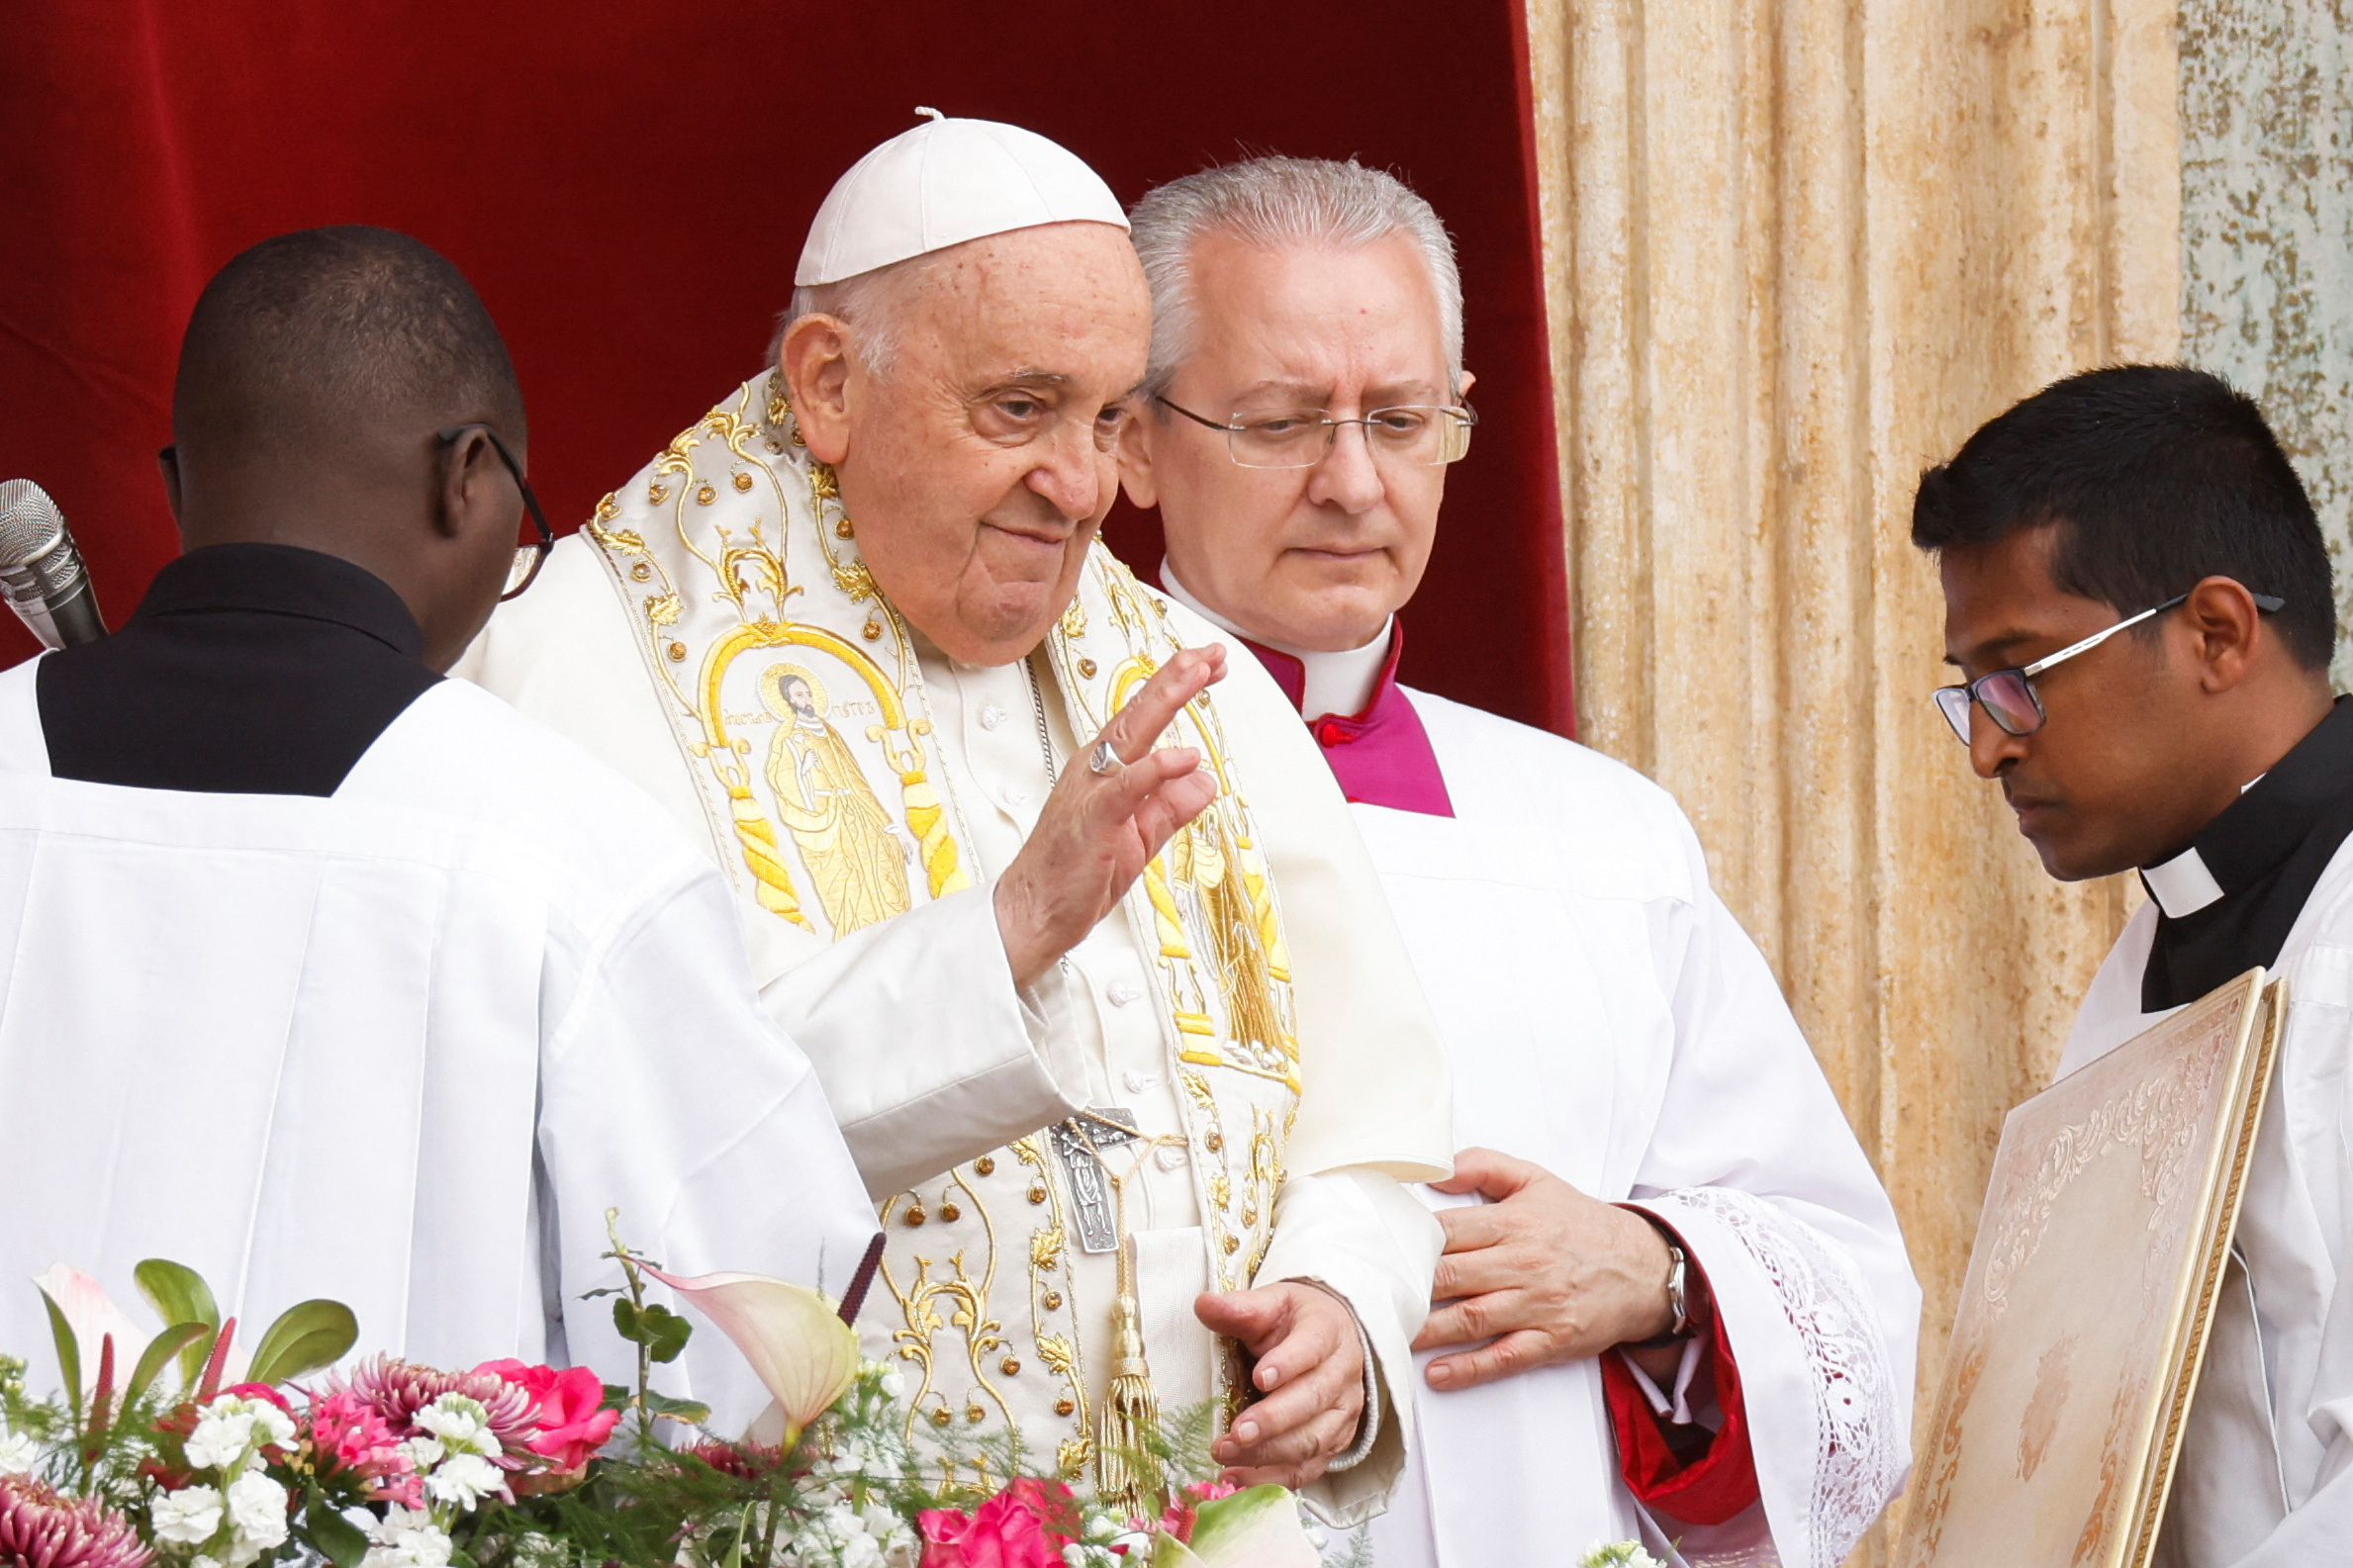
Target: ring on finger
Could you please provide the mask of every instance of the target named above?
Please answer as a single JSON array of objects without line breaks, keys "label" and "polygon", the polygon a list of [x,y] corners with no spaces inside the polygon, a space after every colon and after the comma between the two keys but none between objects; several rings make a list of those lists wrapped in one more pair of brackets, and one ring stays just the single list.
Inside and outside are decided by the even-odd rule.
[{"label": "ring on finger", "polygon": [[1090,772],[1098,776],[1111,775],[1119,770],[1121,763],[1108,738],[1098,740],[1088,754],[1087,765]]}]

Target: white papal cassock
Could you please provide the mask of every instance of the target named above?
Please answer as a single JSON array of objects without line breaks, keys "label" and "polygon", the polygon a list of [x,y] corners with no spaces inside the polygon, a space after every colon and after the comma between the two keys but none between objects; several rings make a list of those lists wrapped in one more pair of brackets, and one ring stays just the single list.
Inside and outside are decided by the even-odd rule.
[{"label": "white papal cassock", "polygon": [[[1713,1527],[1648,1517],[1623,1477],[1598,1359],[1557,1364],[1448,1394],[1415,1383],[1421,1439],[1390,1514],[1372,1526],[1381,1568],[1551,1568],[1598,1543],[1641,1537],[1668,1559],[1716,1564],[1838,1565],[1906,1476],[1920,1296],[1892,1211],[1756,948],[1710,888],[1701,847],[1672,796],[1632,770],[1569,741],[1395,683],[1399,632],[1388,634],[1348,654],[1254,649],[1300,703],[1349,795],[1447,1041],[1456,1075],[1454,1144],[1490,1147],[1542,1165],[1593,1197],[1644,1206],[1672,1226],[1706,1273],[1737,1368],[1760,1502]],[[1695,1340],[1674,1389],[1646,1389],[1660,1412],[1714,1423]],[[1163,568],[1162,583],[1180,600],[1211,613]],[[1433,1208],[1474,1202],[1419,1188]]]},{"label": "white papal cassock", "polygon": [[[872,1235],[872,1214],[807,1061],[756,1005],[724,887],[651,801],[575,749],[463,681],[434,685],[382,732],[331,797],[137,789],[50,778],[31,661],[0,676],[0,1090],[7,1213],[0,1225],[0,1347],[22,1354],[48,1341],[43,1306],[29,1278],[57,1260],[79,1265],[128,1303],[135,1264],[155,1255],[194,1266],[254,1337],[281,1309],[313,1296],[341,1300],[357,1314],[360,1353],[382,1350],[452,1368],[504,1356],[589,1363],[613,1382],[634,1379],[634,1358],[588,1290],[619,1283],[604,1252],[611,1205],[627,1240],[675,1270],[749,1270],[814,1282],[821,1264],[838,1288]],[[748,1422],[766,1398],[730,1344],[706,1331],[658,1386],[711,1403],[721,1421]]]},{"label": "white papal cassock", "polygon": [[[1235,1396],[1235,1370],[1191,1312],[1196,1293],[1287,1278],[1320,1281],[1348,1300],[1369,1341],[1378,1405],[1357,1461],[1307,1491],[1328,1518],[1351,1522],[1378,1507],[1401,1468],[1411,1410],[1396,1409],[1440,1243],[1437,1225],[1397,1184],[1448,1169],[1446,1069],[1437,1034],[1343,800],[1280,692],[1246,658],[1178,722],[1221,775],[1221,797],[1160,857],[1124,902],[1036,986],[1016,990],[993,914],[992,887],[1035,825],[1055,777],[1174,648],[1218,640],[1217,631],[1144,587],[1096,546],[1075,600],[1031,658],[989,669],[950,662],[895,611],[866,569],[828,469],[808,459],[774,372],[750,380],[602,505],[587,530],[557,546],[533,592],[501,610],[460,668],[628,775],[668,806],[732,879],[763,997],[815,1062],[892,1240],[862,1325],[869,1351],[907,1368],[919,1435],[1020,1439],[1033,1467],[1087,1474],[1112,1354],[1113,1252],[1087,1248],[1117,1227],[1136,1237],[1147,1356],[1164,1413]],[[1107,1149],[1095,1174],[1048,1130],[1083,1107],[1134,1116],[1141,1141]],[[1126,1179],[1125,1227],[1102,1174]]]},{"label": "white papal cassock", "polygon": [[[2289,1015],[2243,1196],[2241,1215],[2155,1558],[2165,1568],[2295,1568],[2353,1555],[2353,1291],[2342,1287],[2353,1258],[2353,840],[2331,857],[2269,968],[2288,981]],[[2059,1065],[2063,1076],[2139,1034],[2173,1010],[2141,1011],[2143,975],[2163,904],[2154,900],[2138,909],[2094,978]],[[2161,868],[2150,876],[2161,899],[2172,893]],[[2195,891],[2173,906],[2185,915],[2201,906]]]}]

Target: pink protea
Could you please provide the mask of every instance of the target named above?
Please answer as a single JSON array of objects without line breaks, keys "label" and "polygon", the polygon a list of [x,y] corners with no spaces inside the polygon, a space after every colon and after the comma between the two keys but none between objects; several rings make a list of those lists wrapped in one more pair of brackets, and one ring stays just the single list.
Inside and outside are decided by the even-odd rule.
[{"label": "pink protea", "polygon": [[71,1499],[28,1478],[0,1475],[0,1568],[143,1568],[151,1556],[129,1522],[94,1499]]},{"label": "pink protea", "polygon": [[416,1414],[445,1394],[456,1394],[480,1402],[507,1457],[501,1461],[508,1468],[536,1461],[528,1445],[538,1433],[537,1400],[529,1390],[490,1372],[449,1372],[382,1354],[356,1364],[346,1379],[330,1380],[327,1387],[329,1397],[343,1392],[382,1418],[401,1439],[421,1434],[413,1422]]}]

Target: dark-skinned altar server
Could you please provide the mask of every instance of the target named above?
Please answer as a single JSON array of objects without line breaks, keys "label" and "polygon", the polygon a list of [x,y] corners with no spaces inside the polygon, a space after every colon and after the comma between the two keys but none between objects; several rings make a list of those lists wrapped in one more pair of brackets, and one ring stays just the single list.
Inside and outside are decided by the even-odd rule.
[{"label": "dark-skinned altar server", "polygon": [[1149,1488],[1126,1462],[1145,1389],[1164,1418],[1217,1401],[1217,1458],[1238,1478],[1295,1483],[1335,1522],[1376,1510],[1403,1464],[1408,1367],[1440,1243],[1435,1223],[1397,1182],[1446,1174],[1447,1072],[1434,1028],[1340,794],[1271,681],[1224,655],[1214,628],[1141,585],[1094,540],[1117,487],[1113,453],[1149,347],[1147,291],[1110,190],[1068,150],[1013,126],[940,119],[883,143],[840,178],[815,217],[772,362],[687,430],[554,552],[542,588],[494,618],[470,665],[482,681],[641,781],[697,835],[733,881],[766,1001],[814,1061],[883,1215],[890,1252],[862,1323],[870,1352],[907,1368],[919,1438],[1019,1440],[1035,1464],[1133,1503]]},{"label": "dark-skinned altar server", "polygon": [[1597,1542],[1647,1535],[1690,1560],[1837,1565],[1906,1475],[1919,1295],[1890,1207],[1758,952],[1710,888],[1699,844],[1670,796],[1627,768],[1562,739],[1397,684],[1398,612],[1417,588],[1432,546],[1448,465],[1469,450],[1459,286],[1452,244],[1429,205],[1392,177],[1352,164],[1271,157],[1205,171],[1158,188],[1130,216],[1155,298],[1154,356],[1124,463],[1131,500],[1159,507],[1168,540],[1163,587],[1247,642],[1283,685],[1352,802],[1436,1011],[1457,1072],[1455,1179],[1424,1190],[1448,1232],[1416,1393],[1423,1440],[1407,1483],[1373,1538],[1383,1568],[1557,1564]]},{"label": "dark-skinned altar server", "polygon": [[[0,676],[0,1108],[8,1129],[6,1221],[0,1224],[0,1345],[47,1343],[44,1306],[28,1279],[62,1260],[127,1300],[139,1261],[161,1256],[195,1267],[253,1335],[296,1301],[332,1297],[356,1313],[360,1345],[457,1369],[502,1357],[583,1363],[627,1382],[636,1361],[589,1291],[620,1282],[605,1252],[609,1206],[631,1243],[674,1268],[754,1271],[841,1288],[872,1237],[872,1214],[808,1061],[757,1005],[725,887],[656,805],[600,764],[470,684],[441,678],[514,578],[527,583],[524,409],[498,331],[462,275],[421,242],[379,230],[333,228],[269,239],[231,261],[201,295],[182,345],[163,478],[186,547],[112,638],[36,658]],[[700,1334],[664,1387],[710,1404],[723,1430],[749,1424],[766,1396],[724,1337]]]},{"label": "dark-skinned altar server", "polygon": [[2287,980],[2289,1017],[2246,1179],[2240,1217],[2153,1562],[2172,1568],[2275,1568],[2345,1559],[2353,1528],[2353,1164],[2348,1162],[2347,1065],[2353,1026],[2353,706],[2331,692],[2337,623],[2329,553],[2304,487],[2254,403],[2212,376],[2180,366],[2105,368],[2056,383],[1987,423],[1948,462],[1924,475],[1915,504],[1913,541],[1936,555],[1944,589],[1946,652],[1962,683],[1934,693],[1979,776],[1998,783],[2049,875],[2066,881],[2135,870],[2150,896],[2127,924],[2087,992],[2057,1070],[2068,1074],[2247,969],[2262,965]]}]

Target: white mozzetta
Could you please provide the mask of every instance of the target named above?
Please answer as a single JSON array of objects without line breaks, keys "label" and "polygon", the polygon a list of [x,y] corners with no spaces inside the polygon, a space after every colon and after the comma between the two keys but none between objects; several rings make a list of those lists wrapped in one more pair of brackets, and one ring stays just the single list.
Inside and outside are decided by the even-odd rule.
[{"label": "white mozzetta", "polygon": [[[0,676],[0,1103],[9,1109],[9,1218],[0,1228],[0,1279],[20,1281],[62,1259],[126,1298],[139,1260],[162,1256],[196,1267],[253,1334],[296,1301],[325,1295],[354,1309],[360,1345],[459,1368],[502,1356],[586,1363],[613,1382],[633,1377],[635,1356],[586,1290],[615,1284],[603,1215],[615,1206],[629,1241],[683,1272],[737,1269],[839,1284],[872,1235],[872,1216],[806,1059],[763,1013],[742,961],[726,887],[640,790],[462,680],[433,687],[384,731],[331,798],[139,790],[49,778],[30,662]],[[749,1422],[767,1398],[725,1338],[705,1331],[663,1379],[666,1391],[710,1402],[720,1424]],[[40,1298],[0,1289],[0,1342],[21,1349],[47,1342]]]},{"label": "white mozzetta", "polygon": [[[1920,1296],[1892,1211],[1757,950],[1710,889],[1699,845],[1671,796],[1631,770],[1574,743],[1424,692],[1408,692],[1439,758],[1455,818],[1358,804],[1355,809],[1445,1035],[1456,1074],[1455,1143],[1489,1147],[1538,1162],[1591,1196],[1651,1207],[1683,1236],[1711,1281],[1740,1368],[1763,1505],[1713,1530],[1663,1524],[1689,1561],[1768,1561],[1835,1568],[1906,1476]],[[1642,1511],[1622,1485],[1596,1361],[1550,1366],[1474,1389],[1441,1395],[1416,1382],[1423,1440],[1393,1513],[1374,1526],[1382,1568],[1533,1568],[1645,1532]],[[1422,1189],[1433,1207],[1465,1202]]]}]

